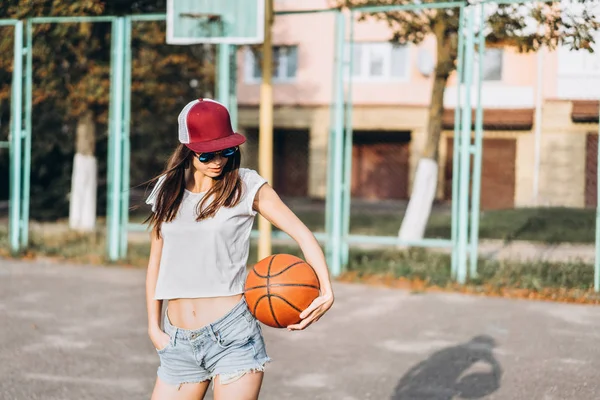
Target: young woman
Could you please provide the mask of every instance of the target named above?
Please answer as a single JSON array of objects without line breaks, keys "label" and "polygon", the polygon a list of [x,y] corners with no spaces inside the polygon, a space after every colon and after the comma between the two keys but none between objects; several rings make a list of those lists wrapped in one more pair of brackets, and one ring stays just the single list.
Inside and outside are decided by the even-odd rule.
[{"label": "young woman", "polygon": [[[147,273],[146,288],[149,336],[159,355],[160,362],[152,400],[203,399],[211,380],[216,400],[233,399],[258,399],[265,364],[269,361],[259,323],[249,311],[243,295],[249,246],[249,237],[255,215],[259,213],[288,234],[299,244],[306,260],[317,271],[322,293],[301,315],[301,323],[286,327],[290,330],[302,330],[317,320],[332,306],[334,298],[324,255],[311,232],[280,199],[274,190],[253,170],[240,168],[239,146],[246,141],[242,135],[233,132],[228,111],[222,104],[206,99],[190,101],[179,115],[179,144],[169,160],[165,171],[155,179],[156,184],[146,202],[152,206],[152,213],[147,221],[152,228],[151,249]],[[165,299],[169,302],[165,310],[161,328],[162,303]]]}]

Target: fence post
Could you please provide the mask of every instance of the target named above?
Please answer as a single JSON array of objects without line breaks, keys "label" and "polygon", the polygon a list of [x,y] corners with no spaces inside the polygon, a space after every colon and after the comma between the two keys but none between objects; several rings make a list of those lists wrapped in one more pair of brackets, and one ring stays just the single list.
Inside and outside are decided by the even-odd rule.
[{"label": "fence post", "polygon": [[230,107],[230,45],[226,44],[217,44],[217,88],[216,86],[217,100],[229,109]]},{"label": "fence post", "polygon": [[460,8],[458,36],[457,73],[457,101],[454,116],[453,158],[452,177],[451,226],[452,255],[451,258],[451,275],[455,280],[457,275],[458,255],[458,233],[459,217],[458,219],[459,203],[460,163],[460,143],[461,121],[461,91],[463,79],[464,63],[464,47],[465,43],[464,36],[465,8],[464,6]]},{"label": "fence post", "polygon": [[350,226],[351,212],[351,195],[352,173],[352,160],[353,138],[352,116],[353,106],[352,100],[353,62],[354,36],[354,20],[355,16],[354,12],[350,12],[349,31],[349,38],[347,50],[348,57],[344,64],[347,68],[345,77],[347,80],[346,86],[345,107],[345,123],[344,144],[343,167],[344,168],[343,177],[344,182],[343,187],[343,198],[342,203],[343,207],[342,218],[342,234],[343,238],[341,248],[341,266],[345,269],[348,263],[349,257],[349,246],[348,239]]},{"label": "fence post", "polygon": [[112,23],[111,46],[111,76],[109,121],[107,177],[107,249],[109,261],[116,261],[119,257],[119,247],[120,219],[121,209],[120,205],[121,179],[122,143],[121,138],[122,134],[123,86],[124,21],[124,17],[118,17]]},{"label": "fence post", "polygon": [[229,74],[230,78],[229,91],[229,101],[228,105],[230,113],[232,127],[236,132],[238,129],[238,112],[237,89],[237,48],[239,48],[235,45],[229,45],[230,49],[229,66]]},{"label": "fence post", "polygon": [[474,32],[474,19],[473,6],[467,6],[465,10],[467,23],[467,31],[465,55],[465,101],[461,110],[462,128],[460,144],[460,167],[459,204],[458,248],[457,281],[462,284],[466,283],[467,273],[468,228],[469,222],[468,214],[469,202],[469,175],[471,132],[471,92],[473,70],[471,61],[473,58]]},{"label": "fence post", "polygon": [[[598,184],[598,177],[600,177],[600,145],[596,147],[598,147],[598,156],[596,174],[596,240],[596,258],[594,264],[594,289],[596,292],[600,291],[600,184]],[[600,108],[598,111],[598,132],[599,144],[600,142]]]},{"label": "fence post", "polygon": [[470,271],[469,275],[472,279],[477,276],[477,268],[479,236],[480,203],[481,189],[482,153],[483,119],[482,96],[483,65],[485,46],[485,34],[484,30],[485,22],[485,16],[484,3],[479,6],[481,14],[478,36],[478,55],[479,61],[478,65],[477,94],[477,100],[475,124],[475,138],[473,150],[474,155],[473,162],[472,191],[471,195],[472,199],[471,211],[470,250]]},{"label": "fence post", "polygon": [[32,69],[33,47],[32,41],[33,39],[33,28],[31,19],[27,19],[26,26],[26,47],[24,47],[26,64],[25,73],[25,98],[24,121],[25,125],[24,134],[22,168],[23,166],[22,187],[22,201],[20,222],[21,236],[21,248],[27,248],[29,241],[29,224],[30,204],[31,170],[32,136]]},{"label": "fence post", "polygon": [[22,150],[23,86],[23,24],[21,20],[15,23],[14,32],[14,41],[13,70],[11,94],[10,158],[10,169],[11,173],[10,180],[9,223],[10,241],[10,247],[13,254],[21,250],[21,236],[22,228],[20,217],[21,219]]},{"label": "fence post", "polygon": [[130,180],[130,137],[131,103],[132,56],[131,47],[132,21],[130,16],[125,16],[123,24],[124,28],[123,41],[123,87],[122,126],[121,134],[122,150],[122,158],[120,171],[121,175],[120,206],[120,233],[119,258],[125,258],[127,254],[128,244],[128,232],[129,214],[130,194],[129,190]]},{"label": "fence post", "polygon": [[342,190],[343,168],[344,114],[344,84],[343,71],[345,28],[344,14],[339,10],[336,14],[335,55],[335,65],[333,78],[334,84],[334,103],[331,116],[332,126],[328,145],[329,151],[327,184],[331,189],[328,193],[326,216],[329,220],[327,224],[328,230],[327,234],[328,263],[332,276],[337,276],[341,273],[342,231]]}]

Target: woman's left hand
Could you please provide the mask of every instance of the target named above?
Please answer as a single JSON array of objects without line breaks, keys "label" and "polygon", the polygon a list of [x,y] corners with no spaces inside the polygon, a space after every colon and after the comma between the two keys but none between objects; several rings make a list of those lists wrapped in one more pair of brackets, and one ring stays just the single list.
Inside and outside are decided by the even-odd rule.
[{"label": "woman's left hand", "polygon": [[301,322],[297,324],[287,326],[288,331],[297,330],[303,330],[314,322],[318,321],[321,317],[326,312],[330,309],[334,301],[334,297],[332,293],[327,293],[329,294],[324,294],[318,297],[311,303],[309,307],[300,313]]}]

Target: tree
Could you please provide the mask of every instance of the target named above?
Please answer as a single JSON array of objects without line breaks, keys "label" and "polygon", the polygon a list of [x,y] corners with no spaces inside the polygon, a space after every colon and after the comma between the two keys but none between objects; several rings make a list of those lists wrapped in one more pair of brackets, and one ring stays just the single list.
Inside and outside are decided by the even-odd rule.
[{"label": "tree", "polygon": [[[436,39],[437,53],[429,111],[426,143],[418,165],[407,215],[404,219],[400,234],[401,239],[422,239],[429,216],[437,183],[437,178],[440,138],[442,130],[443,96],[449,77],[456,68],[458,51],[459,7],[438,10],[398,11],[360,15],[360,19],[364,20],[368,18],[388,22],[392,35],[390,41],[401,44],[412,43],[418,45],[428,36],[433,35]],[[530,2],[522,4],[488,4],[486,10],[487,29],[486,42],[497,46],[508,46],[516,48],[520,52],[537,51],[543,46],[551,50],[560,45],[567,45],[574,49],[583,49],[592,52],[594,41],[593,33],[600,28],[600,23],[591,10],[591,3],[580,0],[577,7],[567,6],[558,2]],[[345,8],[370,5],[408,4],[417,2],[410,0],[337,0],[335,5]],[[440,1],[422,0],[418,3],[439,3]]]},{"label": "tree", "polygon": [[[71,227],[81,230],[92,229],[97,214],[94,202],[103,210],[105,181],[96,178],[103,175],[106,168],[105,162],[110,82],[110,36],[111,28],[110,23],[34,24],[33,73],[33,134],[31,190],[31,217],[46,219],[61,217],[70,212]],[[214,86],[214,48],[202,46],[169,46],[165,44],[165,24],[161,22],[141,22],[134,24],[132,36],[133,61],[132,70],[132,107],[131,138],[134,151],[143,145],[144,151],[132,153],[132,183],[144,181],[164,163],[165,152],[172,148],[173,128],[176,124],[177,113],[190,98],[202,96]],[[36,16],[88,16],[137,14],[166,11],[165,0],[144,0],[128,2],[116,2],[104,0],[81,0],[65,2],[50,0],[33,1],[25,0],[0,1],[0,18],[16,18],[23,19]],[[9,114],[10,82],[12,71],[12,35],[1,35],[0,40],[0,118]],[[77,205],[72,202],[69,211],[69,199],[83,199]]]}]

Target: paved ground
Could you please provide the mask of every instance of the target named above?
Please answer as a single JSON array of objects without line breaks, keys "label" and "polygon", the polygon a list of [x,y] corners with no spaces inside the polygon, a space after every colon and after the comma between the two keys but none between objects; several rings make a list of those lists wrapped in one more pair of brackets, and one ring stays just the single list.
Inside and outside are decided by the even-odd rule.
[{"label": "paved ground", "polygon": [[[581,400],[600,398],[600,307],[495,299],[449,294],[412,294],[402,291],[355,285],[337,284],[337,302],[326,318],[304,332],[290,332],[264,328],[268,350],[274,361],[268,368],[260,399],[332,399],[336,400],[367,399],[417,400],[481,399],[534,400],[568,399]],[[144,271],[111,267],[67,266],[38,263],[14,262],[0,259],[0,400],[148,399],[153,385],[158,358],[146,334],[144,295]]]}]

